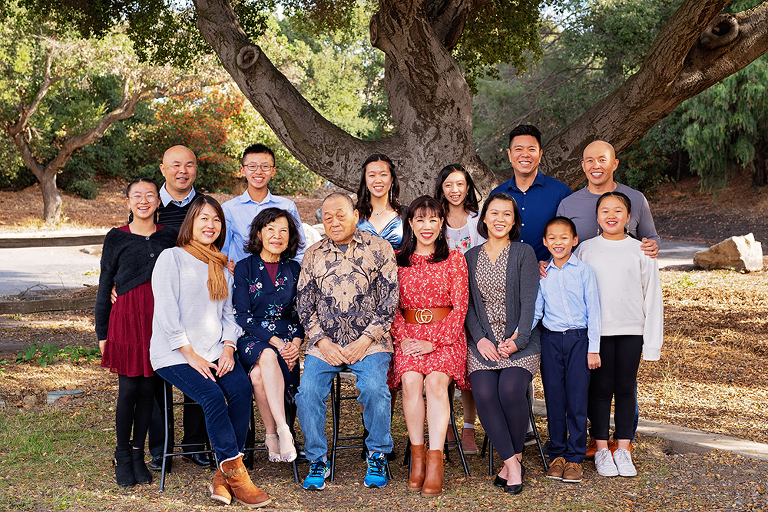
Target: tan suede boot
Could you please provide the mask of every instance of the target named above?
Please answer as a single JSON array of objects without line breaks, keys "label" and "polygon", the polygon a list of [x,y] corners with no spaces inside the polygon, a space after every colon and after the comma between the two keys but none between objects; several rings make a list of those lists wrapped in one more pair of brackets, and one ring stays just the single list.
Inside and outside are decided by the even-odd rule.
[{"label": "tan suede boot", "polygon": [[212,484],[209,485],[209,490],[211,494],[210,498],[228,505],[231,503],[232,497],[231,489],[226,480],[224,473],[219,468],[214,475]]},{"label": "tan suede boot", "polygon": [[411,452],[410,473],[408,481],[408,490],[413,491],[420,491],[424,483],[426,466],[426,455],[425,444],[420,445],[411,445]]},{"label": "tan suede boot", "polygon": [[247,471],[242,461],[242,454],[233,460],[226,461],[221,464],[221,469],[231,490],[234,500],[249,508],[257,508],[262,507],[270,503],[271,499],[262,491],[252,483]]},{"label": "tan suede boot", "polygon": [[426,455],[426,473],[421,492],[421,496],[425,497],[438,496],[442,491],[442,486],[444,474],[443,455],[443,450],[427,450]]}]

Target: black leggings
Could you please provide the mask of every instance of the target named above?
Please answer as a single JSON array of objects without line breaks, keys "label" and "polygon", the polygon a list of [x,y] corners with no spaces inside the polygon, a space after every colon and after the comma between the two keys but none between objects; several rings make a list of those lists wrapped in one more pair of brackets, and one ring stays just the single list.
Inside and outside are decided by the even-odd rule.
[{"label": "black leggings", "polygon": [[611,404],[615,397],[614,421],[615,425],[614,439],[632,439],[633,435],[636,404],[635,385],[643,344],[643,335],[619,335],[615,336],[600,336],[600,352],[601,366],[591,371],[588,404],[588,416],[591,423],[591,436],[597,440],[608,440]]},{"label": "black leggings", "polygon": [[130,377],[119,374],[119,390],[116,411],[116,433],[118,449],[128,449],[131,445],[131,435],[133,431],[133,446],[143,450],[152,412],[154,393],[154,377]]},{"label": "black leggings", "polygon": [[518,366],[497,370],[476,370],[469,375],[478,415],[485,431],[502,460],[506,460],[523,451],[525,438],[529,422],[529,410],[526,394],[533,375],[527,370]]}]

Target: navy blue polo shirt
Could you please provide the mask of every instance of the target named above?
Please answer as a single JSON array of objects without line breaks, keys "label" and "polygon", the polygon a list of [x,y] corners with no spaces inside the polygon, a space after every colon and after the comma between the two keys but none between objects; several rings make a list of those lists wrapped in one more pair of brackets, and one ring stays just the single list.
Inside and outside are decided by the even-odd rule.
[{"label": "navy blue polo shirt", "polygon": [[520,211],[521,221],[521,235],[519,240],[532,246],[539,261],[549,261],[550,253],[542,242],[545,224],[555,215],[561,200],[570,195],[573,191],[564,183],[537,171],[536,178],[527,191],[523,192],[516,186],[514,177],[495,188],[491,193],[503,192],[512,196],[515,200]]}]

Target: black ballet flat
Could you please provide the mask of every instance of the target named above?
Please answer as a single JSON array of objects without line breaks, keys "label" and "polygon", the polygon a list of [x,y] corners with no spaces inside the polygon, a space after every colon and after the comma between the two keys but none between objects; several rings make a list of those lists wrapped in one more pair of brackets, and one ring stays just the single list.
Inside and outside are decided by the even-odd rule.
[{"label": "black ballet flat", "polygon": [[520,494],[523,489],[523,482],[525,475],[525,467],[521,465],[521,484],[508,484],[503,486],[504,492],[509,494],[516,495]]}]

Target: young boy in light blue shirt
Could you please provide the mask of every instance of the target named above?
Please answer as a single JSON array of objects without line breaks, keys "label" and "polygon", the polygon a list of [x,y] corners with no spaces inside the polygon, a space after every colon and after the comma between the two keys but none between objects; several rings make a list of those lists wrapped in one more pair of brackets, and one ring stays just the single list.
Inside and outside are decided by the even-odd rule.
[{"label": "young boy in light blue shirt", "polygon": [[548,477],[566,482],[580,482],[582,478],[582,462],[586,454],[587,428],[587,404],[591,370],[600,366],[600,305],[596,278],[592,268],[570,253],[578,243],[575,224],[567,217],[553,217],[545,226],[543,241],[553,258],[546,268],[547,276],[541,279],[537,298],[534,322],[542,319],[541,347],[541,366],[551,446],[549,450],[550,462]]}]

